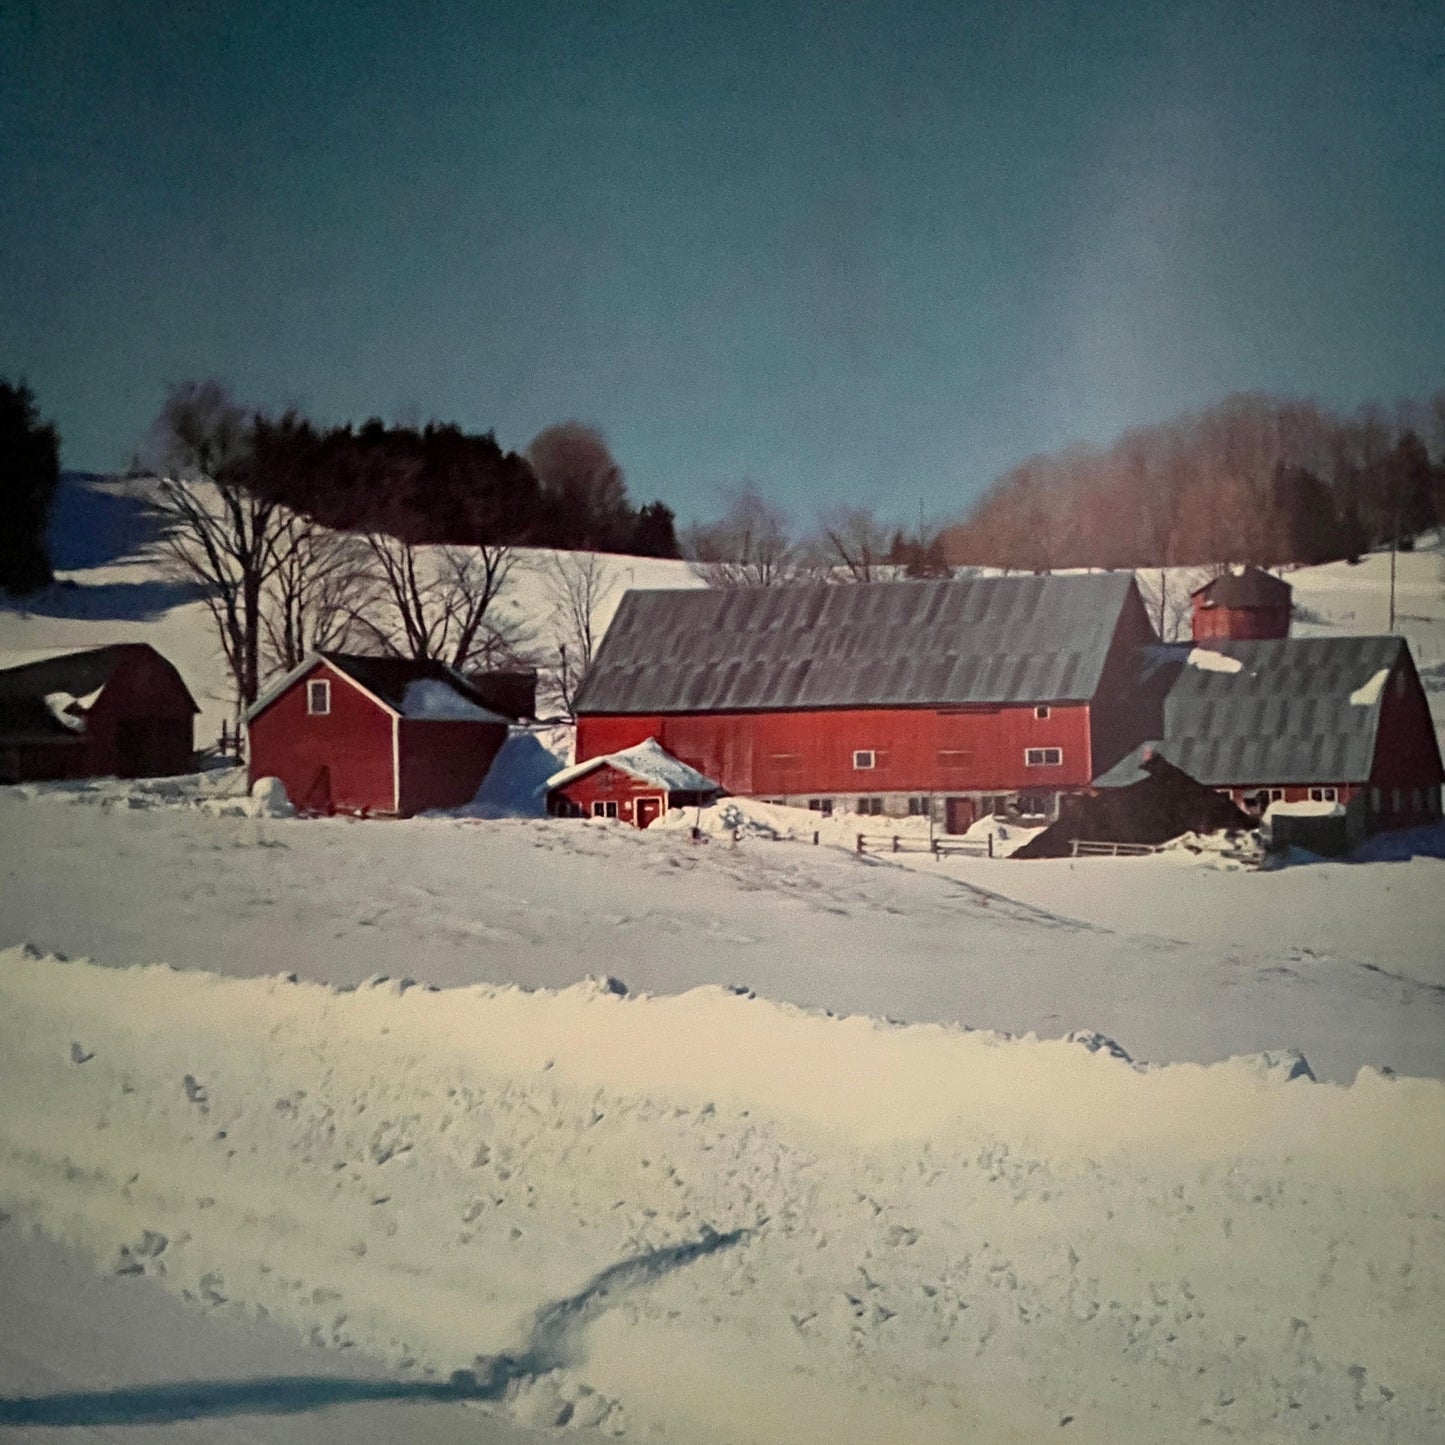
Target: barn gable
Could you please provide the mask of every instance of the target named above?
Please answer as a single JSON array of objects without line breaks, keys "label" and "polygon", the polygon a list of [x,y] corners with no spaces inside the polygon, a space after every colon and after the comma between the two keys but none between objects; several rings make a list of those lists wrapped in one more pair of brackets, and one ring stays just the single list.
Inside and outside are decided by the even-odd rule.
[{"label": "barn gable", "polygon": [[725,590],[630,591],[609,628],[576,704],[579,715],[1050,703],[1090,700],[1098,689],[1120,616],[1135,585],[1128,572],[1053,576],[1022,576]]}]

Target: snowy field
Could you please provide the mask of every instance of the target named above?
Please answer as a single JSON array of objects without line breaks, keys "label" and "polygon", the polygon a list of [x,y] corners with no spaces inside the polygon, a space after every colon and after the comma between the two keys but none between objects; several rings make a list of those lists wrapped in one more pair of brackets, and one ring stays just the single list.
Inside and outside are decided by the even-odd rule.
[{"label": "snowy field", "polygon": [[[371,823],[258,816],[235,772],[182,780],[0,788],[0,1433],[31,1441],[504,1442],[549,1438],[722,1442],[1302,1441],[1435,1442],[1445,1438],[1445,929],[1445,849],[1438,834],[1403,840],[1397,861],[1248,870],[1217,854],[1045,861],[853,854],[851,834],[895,825],[731,805],[641,833],[607,823],[474,816]],[[68,492],[60,521],[76,586],[0,612],[0,652],[146,639],[172,657],[204,704],[203,741],[229,711],[204,611],[159,576],[125,497],[102,486]],[[1291,574],[1310,629],[1379,630],[1383,558]],[[1439,549],[1400,557],[1399,613],[1428,686],[1445,680]],[[546,608],[532,564],[511,601],[541,628]],[[682,564],[639,561],[630,582],[690,585]]]}]

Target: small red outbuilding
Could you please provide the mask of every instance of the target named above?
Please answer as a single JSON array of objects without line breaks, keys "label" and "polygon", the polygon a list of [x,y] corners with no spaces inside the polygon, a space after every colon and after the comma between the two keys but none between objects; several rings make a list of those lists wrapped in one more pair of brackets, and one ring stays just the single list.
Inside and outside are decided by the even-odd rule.
[{"label": "small red outbuilding", "polygon": [[0,782],[104,776],[138,777],[180,774],[194,769],[194,718],[198,708],[175,667],[147,643],[124,643],[78,651],[0,657]]},{"label": "small red outbuilding", "polygon": [[547,808],[550,816],[615,818],[644,829],[673,807],[689,807],[714,801],[723,792],[719,784],[668,753],[655,739],[649,738],[629,749],[579,762],[552,775],[546,782]]},{"label": "small red outbuilding", "polygon": [[247,711],[250,780],[279,777],[292,803],[301,811],[406,817],[430,809],[464,806],[472,800],[508,734],[507,721],[486,708],[476,690],[456,671],[439,662],[318,651],[273,686]]}]

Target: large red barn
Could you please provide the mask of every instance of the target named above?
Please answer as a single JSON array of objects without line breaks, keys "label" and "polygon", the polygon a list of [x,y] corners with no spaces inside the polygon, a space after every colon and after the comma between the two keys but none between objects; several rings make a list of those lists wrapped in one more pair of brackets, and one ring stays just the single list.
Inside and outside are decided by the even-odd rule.
[{"label": "large red barn", "polygon": [[127,643],[0,662],[0,782],[112,775],[134,777],[180,774],[193,770],[195,701],[174,666],[147,643]]},{"label": "large red barn", "polygon": [[438,662],[321,652],[313,655],[266,692],[247,713],[250,779],[278,777],[298,810],[406,817],[430,809],[464,806],[473,799],[508,734],[507,721],[483,706],[481,696],[460,674]]},{"label": "large red barn", "polygon": [[931,812],[953,831],[1011,803],[1052,816],[1061,793],[1080,790],[1138,740],[1122,690],[1136,649],[1155,638],[1131,574],[1005,577],[708,591],[633,591],[626,596],[600,648],[577,704],[579,761],[617,752],[650,738],[730,792],[831,811],[835,808],[890,815]]}]

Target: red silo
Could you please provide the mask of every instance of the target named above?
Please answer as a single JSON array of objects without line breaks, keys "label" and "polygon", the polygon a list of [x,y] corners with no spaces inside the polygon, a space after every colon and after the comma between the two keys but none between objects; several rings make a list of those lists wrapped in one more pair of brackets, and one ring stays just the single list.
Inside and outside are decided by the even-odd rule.
[{"label": "red silo", "polygon": [[1192,594],[1192,637],[1197,642],[1276,639],[1288,636],[1292,602],[1292,590],[1289,584],[1257,567],[1247,566],[1224,573]]}]

